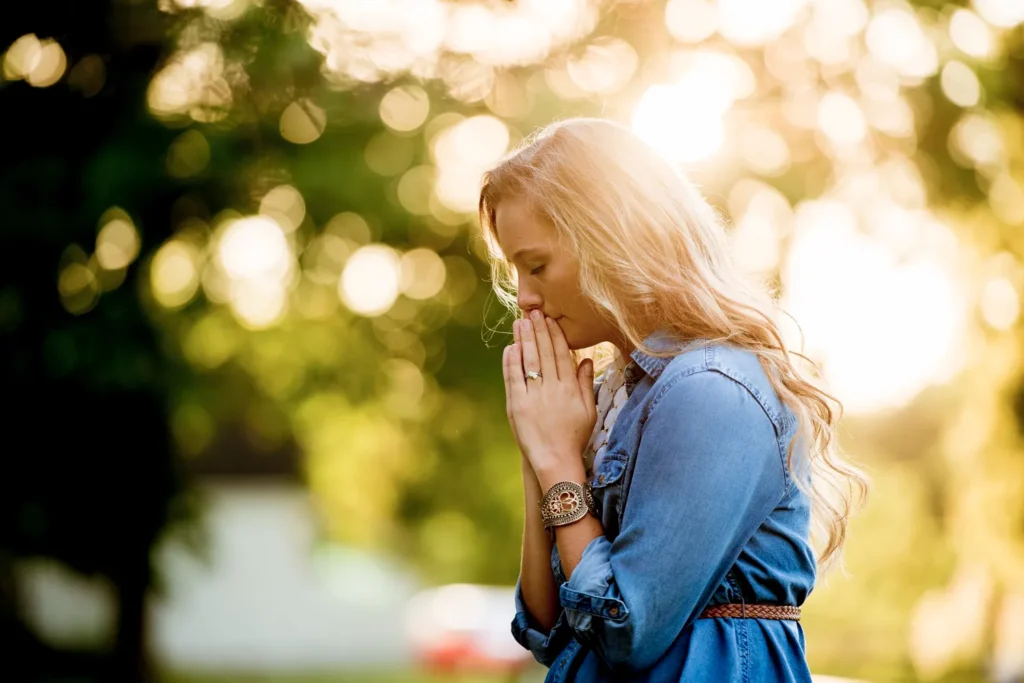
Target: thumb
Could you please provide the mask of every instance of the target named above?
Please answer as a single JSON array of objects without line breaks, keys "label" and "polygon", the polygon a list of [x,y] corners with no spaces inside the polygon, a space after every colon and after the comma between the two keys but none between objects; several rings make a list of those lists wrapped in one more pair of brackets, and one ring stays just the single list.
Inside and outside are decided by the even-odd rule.
[{"label": "thumb", "polygon": [[586,405],[591,414],[596,414],[596,403],[594,393],[594,367],[592,359],[583,359],[577,370],[577,379]]}]

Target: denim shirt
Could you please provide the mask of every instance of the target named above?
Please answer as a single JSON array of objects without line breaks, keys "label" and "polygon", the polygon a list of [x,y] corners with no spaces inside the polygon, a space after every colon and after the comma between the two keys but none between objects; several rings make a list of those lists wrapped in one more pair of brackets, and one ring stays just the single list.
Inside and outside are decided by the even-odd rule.
[{"label": "denim shirt", "polygon": [[594,463],[592,483],[597,511],[605,533],[590,542],[567,582],[555,546],[550,561],[559,592],[561,609],[553,629],[545,632],[525,606],[519,580],[515,592],[517,613],[512,624],[513,637],[549,669],[546,683],[569,681],[701,681],[810,681],[802,626],[793,620],[697,618],[707,606],[731,603],[801,605],[813,589],[817,565],[809,540],[810,502],[793,482],[786,466],[787,447],[796,427],[795,417],[778,399],[755,353],[701,340],[682,346],[663,331],[655,331],[644,342],[656,351],[678,349],[672,358],[658,358],[636,350],[630,356],[642,370],[613,427],[604,456]]}]

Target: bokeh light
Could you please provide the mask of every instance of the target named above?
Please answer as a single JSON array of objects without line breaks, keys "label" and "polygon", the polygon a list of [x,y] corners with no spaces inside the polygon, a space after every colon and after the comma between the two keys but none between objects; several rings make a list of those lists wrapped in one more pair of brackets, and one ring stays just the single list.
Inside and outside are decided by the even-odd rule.
[{"label": "bokeh light", "polygon": [[698,43],[708,38],[714,34],[718,25],[718,12],[715,3],[710,0],[670,0],[666,3],[665,14],[665,20],[666,26],[671,35],[677,40],[688,43]]},{"label": "bokeh light", "polygon": [[1024,21],[1024,6],[1017,0],[971,0],[974,8],[982,18],[994,26],[1002,28],[1013,28]]},{"label": "bokeh light", "polygon": [[987,324],[998,330],[1008,330],[1017,320],[1020,313],[1020,301],[1017,291],[1011,282],[1005,277],[1000,277],[991,280],[985,284],[982,295],[981,304],[981,312]]},{"label": "bokeh light", "polygon": [[421,88],[417,86],[400,86],[388,92],[381,100],[379,111],[381,119],[391,129],[400,132],[408,132],[419,128],[427,118],[430,108],[430,102],[427,93]]},{"label": "bokeh light", "polygon": [[995,42],[991,29],[983,19],[968,9],[960,8],[954,11],[949,21],[949,34],[956,47],[969,56],[980,59],[988,59],[992,54]]},{"label": "bokeh light", "polygon": [[306,210],[305,201],[297,189],[290,185],[281,185],[273,188],[260,200],[259,213],[272,219],[279,227],[287,232],[291,232],[297,229],[303,222]]},{"label": "bokeh light", "polygon": [[290,103],[282,113],[279,126],[282,137],[290,142],[297,144],[308,144],[318,139],[323,132],[326,122],[326,114],[324,110],[308,99],[304,98]]},{"label": "bokeh light", "polygon": [[446,273],[444,262],[435,251],[425,248],[419,248],[408,251],[401,256],[401,276],[399,285],[402,293],[413,299],[426,299],[434,296],[440,292],[445,285]]},{"label": "bokeh light", "polygon": [[394,250],[383,244],[371,244],[360,248],[348,259],[338,285],[338,291],[342,301],[350,310],[362,316],[373,317],[387,312],[395,302],[399,293],[399,285],[401,274],[401,262]]},{"label": "bokeh light", "polygon": [[866,43],[872,54],[881,61],[896,69],[902,75],[912,78],[922,78],[934,74],[938,67],[938,59],[935,47],[925,34],[915,15],[910,10],[894,7],[876,13],[869,24],[866,35]]},{"label": "bokeh light", "polygon": [[760,45],[778,37],[793,24],[798,14],[806,4],[806,0],[776,0],[772,2],[765,2],[761,0],[718,0],[719,25],[718,30],[728,40],[736,45],[745,46]]},{"label": "bokeh light", "polygon": [[153,77],[147,93],[147,104],[153,115],[164,120],[187,116],[197,121],[206,122],[218,121],[226,117],[233,100],[232,89],[225,77],[225,60],[221,46],[213,42],[205,42],[187,51],[174,55],[167,65]]},{"label": "bokeh light", "polygon": [[150,278],[151,290],[155,300],[167,309],[175,309],[183,306],[192,300],[198,291],[200,282],[198,263],[200,255],[196,247],[186,242],[172,239],[160,247],[154,255],[150,267]]},{"label": "bokeh light", "polygon": [[267,216],[260,215],[228,220],[221,226],[216,249],[217,262],[227,278],[226,292],[230,306],[242,324],[253,329],[261,329],[277,323],[287,310],[287,293],[295,273],[294,255],[284,230],[278,222]]},{"label": "bokeh light", "polygon": [[8,49],[4,57],[3,66],[4,77],[9,80],[23,79],[35,87],[47,87],[59,81],[65,72],[67,63],[65,54],[59,43],[49,38],[41,40],[33,34],[27,34],[17,39]]},{"label": "bokeh light", "polygon": [[583,91],[604,94],[611,94],[620,91],[633,75],[638,66],[638,55],[632,46],[622,39],[606,36],[595,40],[584,49],[581,55],[570,58],[566,65],[567,74]]},{"label": "bokeh light", "polygon": [[125,268],[134,261],[140,250],[140,240],[138,232],[128,216],[118,209],[105,213],[106,220],[97,235],[95,252],[97,260],[102,267],[108,270],[116,270]]},{"label": "bokeh light", "polygon": [[966,108],[975,106],[979,101],[981,93],[980,82],[972,69],[962,62],[955,60],[950,60],[943,68],[941,72],[941,87],[943,92],[950,101],[959,106]]},{"label": "bokeh light", "polygon": [[210,149],[209,144],[205,136],[197,130],[192,129],[184,132],[172,143],[167,153],[166,164],[168,172],[172,177],[184,179],[194,176],[202,172],[207,166],[210,160]]}]

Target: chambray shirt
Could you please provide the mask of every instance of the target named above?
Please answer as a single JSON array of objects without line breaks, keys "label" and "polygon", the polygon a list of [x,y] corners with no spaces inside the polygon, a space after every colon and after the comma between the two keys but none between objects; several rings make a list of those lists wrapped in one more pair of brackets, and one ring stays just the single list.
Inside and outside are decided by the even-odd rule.
[{"label": "chambray shirt", "polygon": [[809,541],[810,500],[798,489],[785,465],[788,443],[797,426],[793,414],[780,402],[755,354],[734,347],[697,340],[682,347],[665,332],[655,331],[645,342],[656,350],[678,349],[670,359],[633,351],[632,389],[610,433],[606,453],[594,463],[591,484],[604,535],[591,540],[567,582],[554,545],[550,562],[559,590],[560,613],[553,628],[546,632],[526,608],[519,580],[515,592],[517,613],[511,626],[514,637],[549,669],[545,683],[622,681],[707,683],[733,681],[765,683],[812,680],[805,659],[804,634],[799,622],[761,619],[696,618],[706,607],[728,603],[801,605],[813,589],[817,565]]}]

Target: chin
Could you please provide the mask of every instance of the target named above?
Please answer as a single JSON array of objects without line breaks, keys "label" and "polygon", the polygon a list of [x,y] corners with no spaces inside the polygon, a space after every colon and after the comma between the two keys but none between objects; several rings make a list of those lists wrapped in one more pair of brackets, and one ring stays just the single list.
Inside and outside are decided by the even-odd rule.
[{"label": "chin", "polygon": [[568,347],[572,351],[588,348],[598,342],[588,343],[585,338],[581,339],[572,328],[571,324],[567,326],[565,319],[558,319],[558,323],[561,328]]}]

